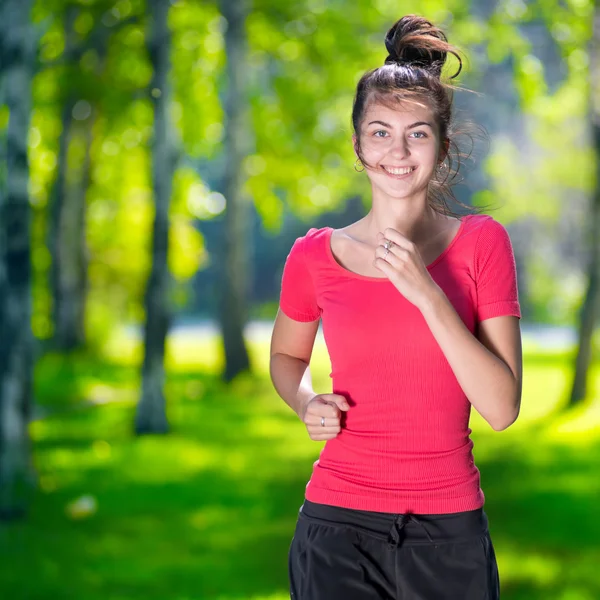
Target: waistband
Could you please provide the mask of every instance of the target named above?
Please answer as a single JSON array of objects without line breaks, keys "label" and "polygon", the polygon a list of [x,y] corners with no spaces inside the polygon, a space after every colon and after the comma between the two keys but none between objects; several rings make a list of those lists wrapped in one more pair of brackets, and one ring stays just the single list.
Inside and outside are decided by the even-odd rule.
[{"label": "waistband", "polygon": [[305,499],[299,513],[299,518],[311,522],[334,527],[345,527],[387,542],[392,549],[404,545],[439,544],[469,540],[488,533],[488,518],[483,508],[463,512],[443,514],[422,514],[406,513],[394,514],[352,509],[315,503]]}]

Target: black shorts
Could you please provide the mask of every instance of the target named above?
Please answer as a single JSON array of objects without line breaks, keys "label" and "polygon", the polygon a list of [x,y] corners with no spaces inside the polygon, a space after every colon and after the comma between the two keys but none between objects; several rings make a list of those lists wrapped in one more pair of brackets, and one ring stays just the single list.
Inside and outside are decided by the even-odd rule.
[{"label": "black shorts", "polygon": [[289,553],[290,598],[296,600],[497,600],[499,596],[499,578],[494,550],[488,529],[488,519],[483,509],[449,514],[435,515],[394,514],[355,510],[313,503],[306,500],[301,508]]}]

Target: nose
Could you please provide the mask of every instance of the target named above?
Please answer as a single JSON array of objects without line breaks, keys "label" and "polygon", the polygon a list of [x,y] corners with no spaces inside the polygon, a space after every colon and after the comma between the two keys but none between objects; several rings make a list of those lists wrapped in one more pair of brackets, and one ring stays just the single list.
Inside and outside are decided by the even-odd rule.
[{"label": "nose", "polygon": [[398,139],[394,141],[393,146],[391,150],[391,154],[393,158],[399,160],[403,160],[410,156],[410,151],[408,141],[405,136],[398,137]]}]

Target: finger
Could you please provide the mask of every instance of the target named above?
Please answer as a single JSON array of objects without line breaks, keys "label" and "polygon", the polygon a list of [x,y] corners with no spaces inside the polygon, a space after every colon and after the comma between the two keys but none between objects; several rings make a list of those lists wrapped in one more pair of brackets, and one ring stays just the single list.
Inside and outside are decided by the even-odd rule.
[{"label": "finger", "polygon": [[396,230],[392,228],[386,228],[382,233],[385,239],[390,240],[394,244],[409,251],[414,251],[415,247],[414,243],[407,238],[402,234]]},{"label": "finger", "polygon": [[321,402],[309,405],[305,414],[306,417],[312,416],[317,417],[319,421],[321,417],[328,417],[332,418],[339,417],[340,411],[336,405],[332,402],[321,401]]},{"label": "finger", "polygon": [[381,258],[393,264],[392,262],[396,257],[396,253],[402,250],[400,247],[394,246],[387,248],[382,245],[377,245],[375,252],[375,258]]},{"label": "finger", "polygon": [[313,404],[311,412],[313,414],[328,416],[335,416],[339,414],[340,410],[337,406],[347,404],[345,398],[334,394],[324,394],[319,398],[319,402]]},{"label": "finger", "polygon": [[391,264],[382,258],[377,257],[373,262],[373,266],[379,270],[385,273],[389,278],[393,276],[397,272]]},{"label": "finger", "polygon": [[322,427],[319,425],[307,425],[307,429],[311,435],[323,435],[340,432],[341,428],[339,423],[335,424],[336,425],[326,427]]},{"label": "finger", "polygon": [[340,425],[340,421],[339,417],[329,417],[314,415],[308,415],[304,421],[307,426],[327,428],[328,427],[335,427]]},{"label": "finger", "polygon": [[335,430],[328,432],[319,432],[313,433],[309,432],[309,437],[314,441],[323,441],[335,438],[339,434],[339,430]]},{"label": "finger", "polygon": [[394,268],[399,269],[403,267],[410,259],[410,255],[408,251],[397,246],[393,246],[389,251],[382,246],[378,246],[375,252],[376,258],[380,258],[391,264]]},{"label": "finger", "polygon": [[347,400],[344,396],[337,394],[325,394],[327,400],[334,403],[340,410],[347,411],[350,407]]}]

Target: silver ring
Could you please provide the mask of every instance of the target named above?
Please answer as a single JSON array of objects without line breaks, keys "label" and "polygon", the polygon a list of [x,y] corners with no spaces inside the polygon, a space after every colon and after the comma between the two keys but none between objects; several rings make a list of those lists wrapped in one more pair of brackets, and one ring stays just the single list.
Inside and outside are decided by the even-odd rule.
[{"label": "silver ring", "polygon": [[384,248],[389,251],[390,248],[392,247],[393,243],[392,241],[386,239],[385,243],[384,244]]},{"label": "silver ring", "polygon": [[324,427],[325,425],[325,417],[321,417],[321,426]]},{"label": "silver ring", "polygon": [[390,251],[389,248],[386,248],[386,250],[383,256],[383,259],[387,259],[386,258]]}]

